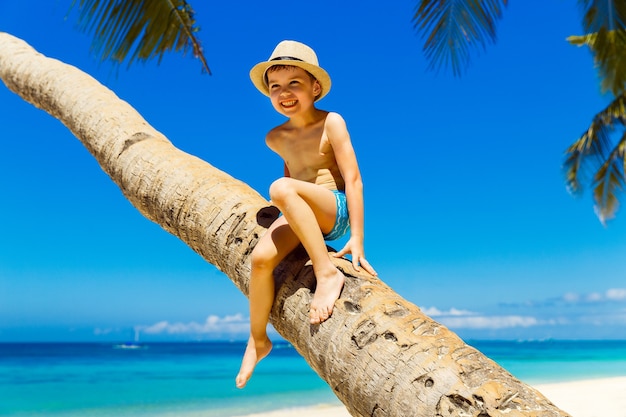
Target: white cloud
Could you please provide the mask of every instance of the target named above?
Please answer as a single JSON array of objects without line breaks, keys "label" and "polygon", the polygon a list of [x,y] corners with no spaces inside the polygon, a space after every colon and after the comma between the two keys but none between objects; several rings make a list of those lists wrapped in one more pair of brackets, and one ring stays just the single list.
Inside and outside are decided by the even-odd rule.
[{"label": "white cloud", "polygon": [[462,316],[475,315],[476,313],[466,310],[460,310],[453,307],[447,311],[442,311],[437,308],[433,306],[434,307],[421,307],[422,312],[427,315],[431,317],[452,316]]},{"label": "white cloud", "polygon": [[497,329],[519,327],[527,327],[536,326],[542,324],[551,324],[546,322],[541,322],[536,318],[529,316],[512,315],[490,316],[484,315],[467,310],[461,310],[453,307],[446,311],[443,311],[434,306],[426,308],[422,307],[421,309],[424,314],[437,319],[441,323],[451,328],[492,329]]},{"label": "white cloud", "polygon": [[249,319],[240,314],[222,317],[211,315],[202,323],[194,322],[183,323],[179,322],[175,323],[171,323],[167,321],[162,321],[149,326],[140,326],[139,329],[143,334],[190,334],[233,333],[247,333],[249,330]]},{"label": "white cloud", "polygon": [[579,301],[580,300],[580,296],[578,294],[574,293],[567,293],[563,295],[563,297],[564,301],[572,303],[575,303]]},{"label": "white cloud", "polygon": [[591,302],[600,302],[603,300],[603,296],[601,294],[597,293],[591,293],[586,296],[586,301]]},{"label": "white cloud", "polygon": [[606,294],[606,298],[610,300],[621,301],[626,300],[626,288],[617,288],[615,289],[611,289],[607,290]]},{"label": "white cloud", "polygon": [[626,301],[626,288],[612,288],[603,293],[598,292],[594,292],[582,295],[570,292],[567,293],[562,296],[562,300],[569,304],[588,303],[596,303],[613,302],[617,301],[619,302]]},{"label": "white cloud", "polygon": [[111,328],[95,328],[94,331],[94,335],[99,336],[111,334],[119,330]]},{"label": "white cloud", "polygon": [[440,319],[441,323],[451,328],[491,329],[498,329],[518,327],[530,327],[542,324],[540,321],[533,317],[512,315],[508,316],[479,316],[453,317],[447,317]]}]

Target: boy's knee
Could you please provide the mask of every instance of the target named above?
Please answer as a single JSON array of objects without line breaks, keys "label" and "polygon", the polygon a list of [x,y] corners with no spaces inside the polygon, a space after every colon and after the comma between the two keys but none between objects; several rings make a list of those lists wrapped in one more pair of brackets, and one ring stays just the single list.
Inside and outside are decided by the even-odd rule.
[{"label": "boy's knee", "polygon": [[269,190],[270,198],[272,202],[280,204],[289,194],[293,192],[292,179],[284,177],[277,180],[272,183]]},{"label": "boy's knee", "polygon": [[263,247],[258,244],[254,249],[251,254],[251,268],[259,270],[260,269],[269,269],[273,270],[274,266],[274,259],[269,252],[270,251],[265,251]]}]

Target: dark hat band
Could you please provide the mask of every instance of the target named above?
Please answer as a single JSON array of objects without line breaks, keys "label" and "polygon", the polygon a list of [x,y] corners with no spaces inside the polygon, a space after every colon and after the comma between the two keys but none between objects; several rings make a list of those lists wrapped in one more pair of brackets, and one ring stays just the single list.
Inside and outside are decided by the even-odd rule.
[{"label": "dark hat band", "polygon": [[279,56],[281,57],[277,57],[270,60],[273,61],[284,60],[297,61],[305,62],[301,59],[296,57],[286,56]]},{"label": "dark hat band", "polygon": [[[270,61],[296,61],[305,62],[305,61],[299,58],[290,56],[279,56],[281,57],[276,57],[271,59]],[[268,82],[267,69],[263,76],[264,83],[268,86]]]}]

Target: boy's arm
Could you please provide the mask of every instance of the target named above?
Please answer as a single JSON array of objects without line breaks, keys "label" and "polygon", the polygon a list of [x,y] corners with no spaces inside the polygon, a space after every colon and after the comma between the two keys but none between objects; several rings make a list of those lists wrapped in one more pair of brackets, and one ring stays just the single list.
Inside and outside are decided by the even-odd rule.
[{"label": "boy's arm", "polygon": [[347,244],[336,256],[342,256],[347,253],[352,253],[352,262],[356,270],[360,270],[359,265],[364,267],[369,273],[376,275],[375,271],[364,257],[364,212],[363,185],[356,157],[345,122],[338,113],[329,113],[326,119],[325,130],[333,150],[337,163],[345,184],[345,191],[348,205],[351,236]]}]

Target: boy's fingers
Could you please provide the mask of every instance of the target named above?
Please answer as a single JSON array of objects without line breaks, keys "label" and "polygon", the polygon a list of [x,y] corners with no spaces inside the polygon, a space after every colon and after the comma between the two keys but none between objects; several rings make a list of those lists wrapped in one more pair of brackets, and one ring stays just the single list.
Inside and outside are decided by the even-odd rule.
[{"label": "boy's fingers", "polygon": [[353,255],[353,265],[356,271],[360,272],[361,270],[360,266],[361,267],[363,267],[367,269],[367,262],[363,256],[362,255],[354,256],[354,253]]},{"label": "boy's fingers", "polygon": [[361,260],[361,264],[366,270],[366,271],[375,276],[377,276],[377,274],[375,270],[374,269],[365,258],[362,258]]}]

